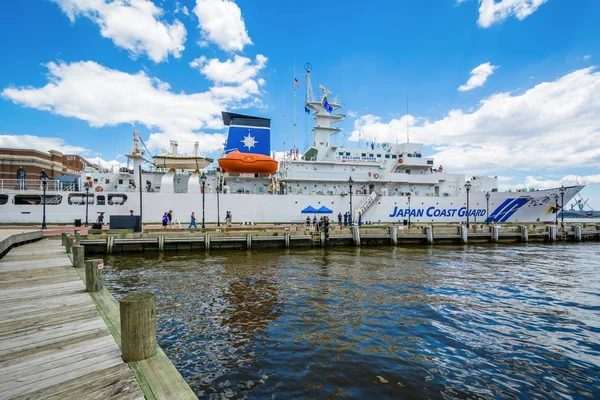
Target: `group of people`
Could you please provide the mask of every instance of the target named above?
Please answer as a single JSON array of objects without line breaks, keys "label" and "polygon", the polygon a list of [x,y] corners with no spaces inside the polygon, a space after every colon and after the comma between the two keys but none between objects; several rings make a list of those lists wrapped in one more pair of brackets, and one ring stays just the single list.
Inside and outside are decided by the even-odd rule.
[{"label": "group of people", "polygon": [[173,222],[173,212],[172,210],[168,210],[170,211],[164,213],[162,217],[162,229],[167,229],[167,227],[170,227],[172,230],[174,225]]},{"label": "group of people", "polygon": [[[192,212],[190,218],[190,223],[188,227],[188,230],[192,228],[197,229],[197,223],[196,221],[198,220],[195,214],[195,212]],[[227,226],[231,226],[232,219],[232,215],[231,211],[226,211],[225,221]],[[168,218],[167,217],[169,224],[172,218],[172,211],[168,211],[170,212],[165,214]],[[166,229],[165,224],[165,218],[163,215],[163,229]]]}]

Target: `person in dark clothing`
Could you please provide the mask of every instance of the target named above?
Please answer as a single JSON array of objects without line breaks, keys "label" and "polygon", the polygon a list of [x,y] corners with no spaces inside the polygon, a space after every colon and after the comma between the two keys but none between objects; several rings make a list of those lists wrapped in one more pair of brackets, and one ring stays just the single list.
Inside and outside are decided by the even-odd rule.
[{"label": "person in dark clothing", "polygon": [[306,221],[306,226],[310,226],[311,223],[310,218],[311,217],[307,216]]},{"label": "person in dark clothing", "polygon": [[340,211],[338,214],[338,225],[341,226],[342,226],[342,214]]},{"label": "person in dark clothing", "polygon": [[317,219],[315,215],[313,218],[313,226],[316,226],[317,224]]},{"label": "person in dark clothing", "polygon": [[172,210],[169,210],[168,215],[167,213],[168,221],[168,225],[169,225],[171,229],[173,229],[172,214]]}]

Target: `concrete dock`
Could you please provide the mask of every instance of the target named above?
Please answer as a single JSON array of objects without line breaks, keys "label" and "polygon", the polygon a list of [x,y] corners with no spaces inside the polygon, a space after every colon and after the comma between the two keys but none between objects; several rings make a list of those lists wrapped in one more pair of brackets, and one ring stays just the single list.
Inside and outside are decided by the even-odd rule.
[{"label": "concrete dock", "polygon": [[[119,304],[106,289],[94,294],[86,293],[81,271],[76,268],[59,240],[46,240],[11,248],[0,261],[0,399],[165,399],[169,398],[194,399],[195,395],[161,350],[151,359],[127,363],[122,360],[120,345]],[[13,236],[11,245],[20,243],[13,235],[4,234],[4,239]]]}]

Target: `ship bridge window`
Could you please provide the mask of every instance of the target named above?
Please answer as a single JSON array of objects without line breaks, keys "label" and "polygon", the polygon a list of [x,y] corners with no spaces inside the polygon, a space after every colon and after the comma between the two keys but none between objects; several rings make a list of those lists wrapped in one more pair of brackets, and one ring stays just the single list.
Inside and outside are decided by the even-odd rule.
[{"label": "ship bridge window", "polygon": [[[69,194],[68,199],[68,204],[73,205],[85,205],[86,203],[86,195],[84,194]],[[94,195],[92,194],[88,194],[87,199],[87,204],[89,205],[93,205],[94,203]]]},{"label": "ship bridge window", "polygon": [[381,158],[381,154],[377,154],[377,158]]},{"label": "ship bridge window", "polygon": [[8,203],[8,195],[3,194],[1,195],[0,196],[0,205],[4,205]]},{"label": "ship bridge window", "polygon": [[338,154],[339,156],[343,156],[344,154],[344,152],[339,152]]},{"label": "ship bridge window", "polygon": [[119,179],[119,181],[118,181],[121,186],[123,183],[123,179]]},{"label": "ship bridge window", "polygon": [[346,152],[346,156],[351,156],[351,153],[350,152]]},{"label": "ship bridge window", "polygon": [[392,159],[396,159],[398,157],[396,155],[392,155]]},{"label": "ship bridge window", "polygon": [[108,204],[111,205],[120,205],[124,204],[127,200],[127,195],[123,194],[109,194],[108,197]]},{"label": "ship bridge window", "polygon": [[366,153],[362,153],[361,155],[362,157],[366,157]]},{"label": "ship bridge window", "polygon": [[427,160],[427,164],[429,165],[433,165],[433,160]]},{"label": "ship bridge window", "polygon": [[371,153],[370,152],[369,157],[373,158],[375,156],[373,155],[375,154]]},{"label": "ship bridge window", "polygon": [[385,154],[385,158],[388,159],[390,158],[390,155],[389,154]]}]

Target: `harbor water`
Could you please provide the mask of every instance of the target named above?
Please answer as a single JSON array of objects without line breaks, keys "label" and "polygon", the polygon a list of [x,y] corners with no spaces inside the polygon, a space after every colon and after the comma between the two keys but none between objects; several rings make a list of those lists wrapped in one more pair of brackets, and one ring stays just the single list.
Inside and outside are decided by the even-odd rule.
[{"label": "harbor water", "polygon": [[108,258],[104,283],[116,297],[150,290],[157,296],[158,342],[200,398],[277,398],[281,399],[368,398],[436,399],[467,398],[600,399],[600,245],[593,243],[549,245],[419,246],[229,252],[123,255]]}]

